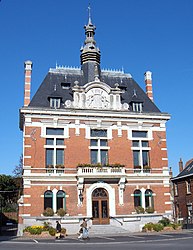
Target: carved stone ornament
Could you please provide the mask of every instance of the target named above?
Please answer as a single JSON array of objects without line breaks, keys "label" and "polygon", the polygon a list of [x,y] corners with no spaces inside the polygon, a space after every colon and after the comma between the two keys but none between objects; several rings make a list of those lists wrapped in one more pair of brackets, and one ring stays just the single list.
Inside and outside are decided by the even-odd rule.
[{"label": "carved stone ornament", "polygon": [[95,81],[96,82],[91,82],[79,87],[75,84],[74,88],[72,88],[73,94],[73,101],[67,100],[65,103],[65,107],[70,108],[90,109],[111,110],[128,110],[129,106],[127,103],[121,104],[121,95],[122,91],[116,86],[115,88],[112,88],[108,85],[106,83]]}]

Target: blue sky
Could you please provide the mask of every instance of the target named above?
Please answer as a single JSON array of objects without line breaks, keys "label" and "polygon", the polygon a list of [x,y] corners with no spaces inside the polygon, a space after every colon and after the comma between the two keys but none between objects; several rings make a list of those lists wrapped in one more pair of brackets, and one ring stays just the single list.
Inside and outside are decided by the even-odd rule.
[{"label": "blue sky", "polygon": [[32,95],[34,94],[50,68],[56,65],[73,66],[80,66],[80,48],[83,44],[85,38],[83,26],[87,23],[88,17],[87,7],[90,1],[92,20],[97,27],[95,38],[101,51],[101,67],[111,69],[122,69],[126,72],[131,74],[141,87],[145,90],[144,79],[144,72],[148,70],[153,72],[153,83],[154,101],[161,111],[171,113],[171,119],[167,124],[167,139],[169,166],[173,168],[174,174],[178,174],[178,162],[181,156],[184,162],[193,157],[193,56],[193,0],[187,0],[88,0],[1,0],[0,5],[0,79],[1,93],[0,104],[1,108],[0,139],[0,173],[11,174],[14,168],[18,163],[22,150],[22,133],[19,129],[19,109],[23,104],[24,82],[24,61],[29,59],[33,61],[32,84]]}]

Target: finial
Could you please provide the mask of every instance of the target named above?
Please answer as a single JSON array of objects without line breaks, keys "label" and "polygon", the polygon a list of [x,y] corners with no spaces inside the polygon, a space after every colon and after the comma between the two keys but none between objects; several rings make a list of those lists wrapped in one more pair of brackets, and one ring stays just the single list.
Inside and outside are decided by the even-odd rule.
[{"label": "finial", "polygon": [[135,96],[136,98],[137,94],[136,89],[133,89],[133,98]]},{"label": "finial", "polygon": [[89,25],[91,22],[91,11],[90,2],[88,8],[89,20]]}]

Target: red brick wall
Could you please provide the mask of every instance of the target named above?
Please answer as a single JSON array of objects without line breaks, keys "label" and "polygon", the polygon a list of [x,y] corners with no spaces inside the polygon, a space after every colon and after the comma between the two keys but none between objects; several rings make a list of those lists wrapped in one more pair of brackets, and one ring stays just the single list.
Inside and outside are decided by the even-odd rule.
[{"label": "red brick wall", "polygon": [[124,164],[126,167],[131,168],[133,167],[133,157],[131,149],[131,140],[130,142],[127,138],[127,131],[122,131],[122,135],[120,138],[118,135],[118,131],[113,129],[112,134],[113,139],[108,141],[108,146],[110,146],[109,155],[109,162],[110,164],[117,163]]},{"label": "red brick wall", "polygon": [[[179,210],[177,215],[176,213],[176,217],[187,218],[188,216],[188,211],[187,204],[189,203],[193,203],[193,177],[188,177],[190,178],[176,180],[177,181],[173,182],[177,184],[178,194],[174,196],[174,203],[176,208],[175,210],[177,213],[177,203],[179,206]],[[190,180],[191,186],[191,193],[187,193],[186,181],[189,179]]]}]

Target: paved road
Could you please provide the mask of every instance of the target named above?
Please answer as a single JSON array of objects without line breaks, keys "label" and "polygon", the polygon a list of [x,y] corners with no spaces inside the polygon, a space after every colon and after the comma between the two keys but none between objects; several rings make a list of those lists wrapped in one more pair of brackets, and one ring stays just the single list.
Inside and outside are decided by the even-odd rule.
[{"label": "paved road", "polygon": [[175,233],[139,234],[126,235],[118,236],[94,236],[89,240],[79,241],[77,237],[69,236],[64,239],[59,240],[51,239],[32,239],[1,237],[0,240],[0,249],[3,250],[29,250],[33,249],[42,250],[52,250],[55,248],[58,250],[77,250],[77,249],[110,250],[121,248],[121,250],[136,250],[140,249],[147,250],[185,250],[193,250],[193,231],[184,231],[186,232]]}]

